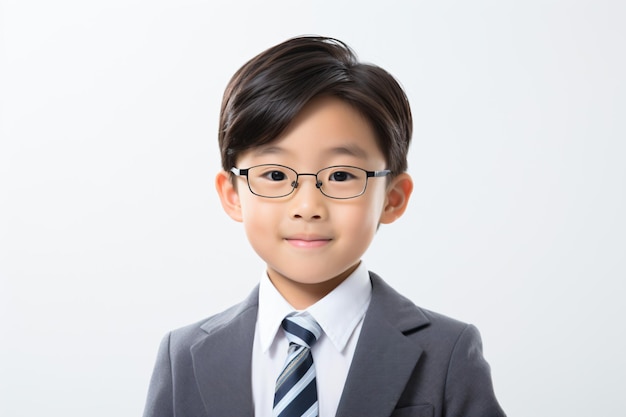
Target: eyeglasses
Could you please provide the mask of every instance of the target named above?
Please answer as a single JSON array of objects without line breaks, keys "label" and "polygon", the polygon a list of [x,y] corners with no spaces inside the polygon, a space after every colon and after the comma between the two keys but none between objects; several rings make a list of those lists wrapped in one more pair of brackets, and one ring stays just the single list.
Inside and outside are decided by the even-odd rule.
[{"label": "eyeglasses", "polygon": [[246,176],[249,190],[257,196],[268,198],[280,198],[291,194],[299,186],[299,176],[312,176],[316,178],[316,187],[327,197],[335,199],[350,199],[362,195],[366,189],[369,177],[384,177],[391,173],[391,170],[369,171],[357,167],[341,165],[328,167],[320,170],[316,173],[298,173],[294,170],[286,166],[273,164],[263,164],[244,169],[234,167],[230,170],[235,176]]}]

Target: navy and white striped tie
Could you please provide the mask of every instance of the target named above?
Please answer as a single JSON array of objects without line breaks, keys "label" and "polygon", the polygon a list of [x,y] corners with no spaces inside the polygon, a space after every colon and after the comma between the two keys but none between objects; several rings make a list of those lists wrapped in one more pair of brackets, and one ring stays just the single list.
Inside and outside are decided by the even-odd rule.
[{"label": "navy and white striped tie", "polygon": [[310,350],[322,333],[321,327],[307,312],[305,315],[287,317],[282,321],[282,326],[290,343],[287,360],[276,382],[275,394],[272,417],[318,417],[318,402],[315,369],[312,356]]}]

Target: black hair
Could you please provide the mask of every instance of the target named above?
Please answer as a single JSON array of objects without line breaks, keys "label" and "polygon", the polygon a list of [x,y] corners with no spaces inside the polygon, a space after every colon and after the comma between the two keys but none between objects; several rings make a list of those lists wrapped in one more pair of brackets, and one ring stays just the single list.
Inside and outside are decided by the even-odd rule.
[{"label": "black hair", "polygon": [[407,171],[407,155],[412,133],[412,118],[408,100],[401,86],[388,72],[378,66],[358,62],[356,55],[345,43],[333,38],[307,36],[290,39],[263,52],[246,63],[234,74],[225,91],[221,108],[218,137],[223,169],[227,171],[234,166],[241,152],[272,142],[282,133],[307,103],[314,98],[325,95],[339,98],[352,106],[366,118],[374,129],[379,146],[393,175]]}]

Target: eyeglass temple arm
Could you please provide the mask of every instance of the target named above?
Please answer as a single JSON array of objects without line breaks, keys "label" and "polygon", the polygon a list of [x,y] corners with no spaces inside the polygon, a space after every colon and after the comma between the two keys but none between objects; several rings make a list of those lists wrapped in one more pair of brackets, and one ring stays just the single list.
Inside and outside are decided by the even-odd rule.
[{"label": "eyeglass temple arm", "polygon": [[239,176],[247,176],[248,172],[248,169],[241,169],[234,167],[233,166],[230,170],[234,175]]},{"label": "eyeglass temple arm", "polygon": [[368,177],[382,177],[387,175],[391,173],[391,171],[386,169],[387,170],[373,171],[366,171],[367,178]]}]

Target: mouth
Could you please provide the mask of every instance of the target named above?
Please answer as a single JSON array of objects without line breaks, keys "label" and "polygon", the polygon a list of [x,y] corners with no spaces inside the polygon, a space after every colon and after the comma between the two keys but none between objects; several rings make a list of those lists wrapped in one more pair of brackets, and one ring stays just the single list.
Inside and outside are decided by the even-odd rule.
[{"label": "mouth", "polygon": [[317,248],[322,247],[328,244],[332,239],[330,238],[318,236],[294,236],[283,239],[288,243],[293,246],[297,248]]}]

